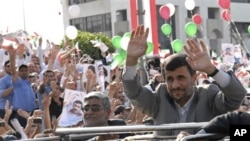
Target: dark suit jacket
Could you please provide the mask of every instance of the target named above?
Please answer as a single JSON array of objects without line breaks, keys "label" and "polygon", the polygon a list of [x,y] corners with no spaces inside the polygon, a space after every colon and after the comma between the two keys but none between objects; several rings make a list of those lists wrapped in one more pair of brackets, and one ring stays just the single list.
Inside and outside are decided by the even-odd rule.
[{"label": "dark suit jacket", "polygon": [[250,114],[245,112],[240,112],[237,111],[233,112],[229,112],[225,114],[218,116],[213,119],[207,124],[202,128],[207,132],[205,133],[217,133],[229,136],[230,132],[230,125],[250,125]]},{"label": "dark suit jacket", "polygon": [[[190,106],[187,117],[187,122],[206,122],[212,119],[217,116],[237,109],[240,105],[247,92],[233,72],[229,71],[228,73],[231,78],[231,80],[227,87],[221,88],[213,84],[207,85],[196,86],[193,99]],[[156,125],[162,124],[177,123],[179,122],[179,115],[178,110],[174,103],[173,99],[168,92],[167,87],[164,83],[159,85],[155,92],[150,91],[145,87],[141,86],[140,81],[138,75],[132,80],[126,80],[122,78],[125,93],[130,100],[134,106],[146,114],[153,118]],[[156,134],[159,135],[173,135],[177,133],[171,131],[157,131]],[[190,130],[189,133],[193,134],[197,132],[197,130]]]}]

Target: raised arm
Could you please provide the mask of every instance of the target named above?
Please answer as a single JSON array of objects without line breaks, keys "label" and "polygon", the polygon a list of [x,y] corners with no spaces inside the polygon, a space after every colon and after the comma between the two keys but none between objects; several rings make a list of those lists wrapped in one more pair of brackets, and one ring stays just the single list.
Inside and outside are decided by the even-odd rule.
[{"label": "raised arm", "polygon": [[[14,46],[9,46],[7,49],[9,53],[10,57],[10,65],[11,69],[12,79],[15,83],[16,79],[17,81],[18,75],[16,68],[16,50],[12,47]],[[22,45],[19,45],[19,47],[24,47],[23,43]]]},{"label": "raised arm", "polygon": [[131,38],[129,42],[127,50],[127,54],[126,65],[129,66],[135,66],[137,64],[138,60],[141,56],[145,55],[145,53],[147,49],[147,39],[149,31],[149,29],[148,28],[144,29],[144,25],[141,25],[137,27],[137,29],[132,32]]}]

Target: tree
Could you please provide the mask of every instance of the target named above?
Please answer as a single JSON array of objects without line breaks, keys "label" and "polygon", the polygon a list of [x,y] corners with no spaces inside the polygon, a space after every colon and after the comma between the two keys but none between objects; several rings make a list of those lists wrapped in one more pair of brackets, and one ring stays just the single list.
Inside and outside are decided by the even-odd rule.
[{"label": "tree", "polygon": [[[112,53],[114,53],[116,49],[115,48],[112,44],[111,38],[110,38],[106,35],[105,34],[100,32],[96,33],[92,33],[88,32],[78,31],[78,33],[77,37],[73,40],[70,41],[71,46],[72,45],[74,44],[75,45],[78,41],[78,46],[80,50],[81,50],[83,54],[87,54],[91,56],[90,57],[96,60],[102,59],[101,58],[101,52],[99,48],[95,47],[94,46],[91,42],[91,40],[99,40],[101,41],[109,48],[107,52]],[[61,46],[65,45],[64,44],[64,42],[62,42]],[[66,40],[69,40],[67,37]]]}]

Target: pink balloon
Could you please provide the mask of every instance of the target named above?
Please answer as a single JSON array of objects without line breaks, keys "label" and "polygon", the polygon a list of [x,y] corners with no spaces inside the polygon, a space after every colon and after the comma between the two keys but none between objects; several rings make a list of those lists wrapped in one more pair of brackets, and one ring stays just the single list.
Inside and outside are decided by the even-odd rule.
[{"label": "pink balloon", "polygon": [[230,6],[231,0],[218,0],[218,3],[221,8],[228,9]]},{"label": "pink balloon", "polygon": [[230,12],[228,9],[224,9],[221,14],[221,17],[226,21],[230,21],[231,17]]},{"label": "pink balloon", "polygon": [[170,18],[170,10],[168,6],[164,5],[165,6],[161,6],[159,10],[159,12],[162,18],[166,20]]},{"label": "pink balloon", "polygon": [[196,24],[198,25],[202,23],[202,17],[198,14],[196,14],[192,16],[192,21]]}]

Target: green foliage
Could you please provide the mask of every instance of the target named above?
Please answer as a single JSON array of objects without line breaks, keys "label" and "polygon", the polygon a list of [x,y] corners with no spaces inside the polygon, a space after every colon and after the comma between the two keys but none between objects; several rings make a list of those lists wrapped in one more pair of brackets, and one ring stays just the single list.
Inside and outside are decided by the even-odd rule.
[{"label": "green foliage", "polygon": [[[101,58],[101,53],[99,48],[93,46],[93,44],[89,41],[94,40],[100,40],[109,48],[107,52],[114,53],[116,49],[115,48],[112,44],[112,39],[108,37],[108,36],[103,33],[99,32],[100,33],[92,33],[88,32],[78,31],[78,33],[77,38],[70,42],[70,44],[74,44],[78,42],[78,46],[80,50],[81,50],[83,54],[87,54],[91,56],[90,57],[96,60],[102,59]],[[66,43],[62,42],[61,46],[62,46]],[[66,37],[65,36],[66,40],[70,40]]]}]

